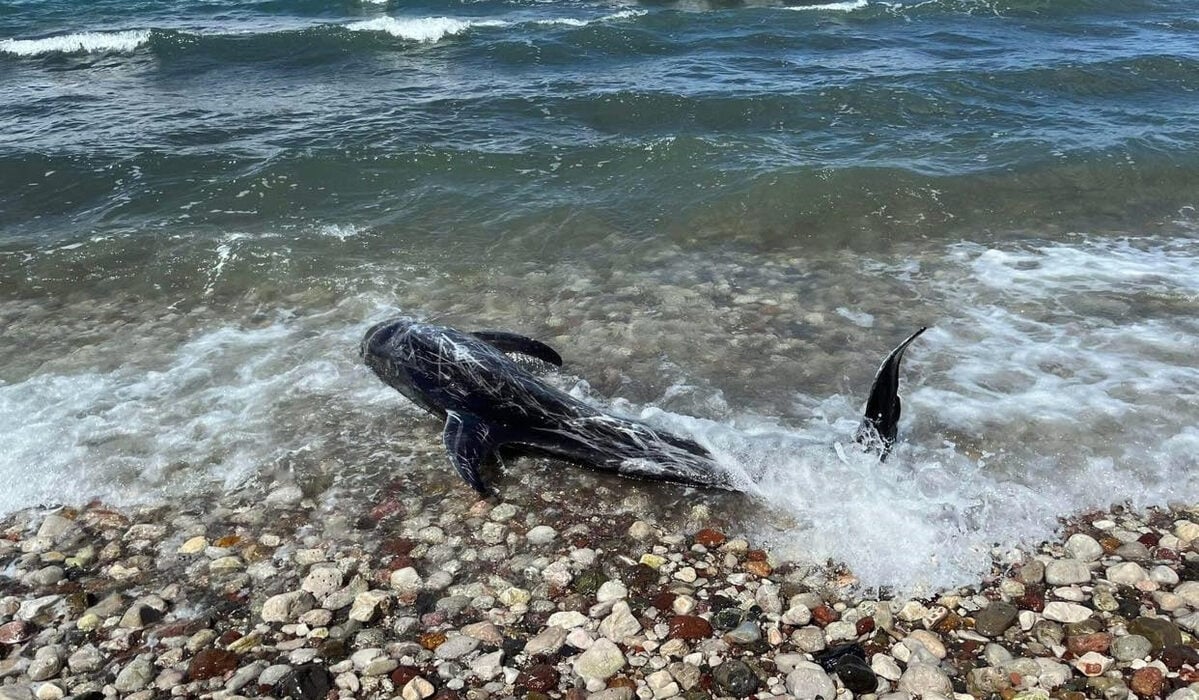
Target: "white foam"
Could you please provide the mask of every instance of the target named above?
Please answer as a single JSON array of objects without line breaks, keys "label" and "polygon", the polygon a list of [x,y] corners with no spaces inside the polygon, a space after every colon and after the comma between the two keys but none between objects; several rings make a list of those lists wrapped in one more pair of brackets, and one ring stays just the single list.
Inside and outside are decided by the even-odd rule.
[{"label": "white foam", "polygon": [[[141,358],[112,370],[41,373],[22,381],[0,385],[0,476],[8,485],[0,495],[0,513],[39,504],[82,503],[96,497],[120,504],[225,490],[268,472],[274,462],[331,438],[307,422],[340,406],[357,407],[399,402],[371,380],[351,358],[360,330],[356,324],[334,324],[314,316],[299,324],[284,317],[262,328],[222,327],[198,334],[153,359]],[[295,413],[295,404],[309,403],[313,409]]]},{"label": "white foam", "polygon": [[358,236],[364,231],[354,224],[329,224],[321,226],[317,229],[317,233],[322,236],[334,238],[344,241]]},{"label": "white foam", "polygon": [[847,1],[819,4],[788,6],[783,9],[797,11],[840,11],[849,12],[867,7],[869,3],[868,0],[845,0]]},{"label": "white foam", "polygon": [[352,22],[344,26],[353,31],[362,31],[381,32],[410,41],[433,43],[441,40],[448,36],[457,35],[477,27],[500,27],[509,26],[509,22],[503,20],[461,19],[445,17],[407,18],[379,17],[374,19]]},{"label": "white foam", "polygon": [[576,27],[581,27],[597,23],[604,23],[639,17],[647,14],[647,10],[635,9],[625,9],[617,12],[591,19],[567,18],[552,18],[536,20],[534,23],[540,25],[554,26],[556,25]]},{"label": "white foam", "polygon": [[[908,352],[902,387],[905,410],[900,445],[883,465],[851,443],[865,396],[798,397],[795,404],[811,407],[810,417],[798,423],[741,414],[731,424],[707,421],[650,408],[640,410],[641,419],[695,438],[716,454],[725,468],[753,481],[764,506],[756,536],[772,542],[776,550],[816,564],[827,559],[847,563],[862,585],[915,593],[972,582],[1005,550],[1051,536],[1061,517],[1126,501],[1138,507],[1199,501],[1199,370],[1193,358],[1199,343],[1199,242],[1186,239],[1080,240],[1074,243],[951,247],[930,274],[899,262],[921,294],[933,298],[944,315]],[[877,262],[865,261],[870,274],[878,274]]]},{"label": "white foam", "polygon": [[150,37],[150,30],[127,30],[111,32],[81,32],[35,39],[10,39],[0,40],[0,52],[23,56],[31,56],[56,53],[130,52],[147,43]]}]

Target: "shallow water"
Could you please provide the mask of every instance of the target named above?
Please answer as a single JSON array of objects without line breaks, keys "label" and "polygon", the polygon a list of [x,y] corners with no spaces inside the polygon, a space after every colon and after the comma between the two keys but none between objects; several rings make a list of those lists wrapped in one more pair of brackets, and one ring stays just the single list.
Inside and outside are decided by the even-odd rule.
[{"label": "shallow water", "polygon": [[[449,497],[472,498],[442,459],[437,425],[369,375],[355,354],[368,323],[399,311],[467,328],[502,327],[546,339],[567,361],[551,381],[593,402],[694,436],[760,486],[755,494],[731,496],[621,480],[541,460],[509,460],[497,484],[510,499],[597,492],[618,509],[660,513],[682,526],[704,514],[808,562],[844,561],[864,584],[914,588],[962,583],[987,567],[993,546],[1043,538],[1063,515],[1127,500],[1142,506],[1195,499],[1199,435],[1199,245],[1193,196],[1199,183],[1198,26],[1182,2],[849,2],[803,8],[774,3],[185,3],[170,6],[114,0],[67,11],[58,3],[20,2],[0,10],[0,360],[0,475],[9,481],[0,510],[99,497],[125,503],[297,482],[317,498],[368,501],[398,476]],[[894,342],[928,323],[905,362],[903,443],[883,466],[857,453],[850,442],[873,370]]]}]

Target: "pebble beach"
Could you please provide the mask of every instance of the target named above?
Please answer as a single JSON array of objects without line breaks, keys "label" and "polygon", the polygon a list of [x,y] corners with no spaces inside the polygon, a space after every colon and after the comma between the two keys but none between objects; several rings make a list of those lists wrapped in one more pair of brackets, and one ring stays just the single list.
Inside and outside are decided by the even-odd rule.
[{"label": "pebble beach", "polygon": [[422,498],[396,491],[357,513],[327,511],[294,487],[281,487],[261,498],[231,498],[219,505],[199,501],[116,509],[100,504],[10,514],[0,526],[0,699],[111,698],[438,698],[561,698],[607,700],[666,698],[1061,698],[1197,698],[1199,688],[1199,507],[1088,513],[1063,524],[1059,539],[1017,551],[996,549],[992,570],[975,584],[917,597],[860,590],[850,569],[835,563],[819,567],[781,560],[732,533],[709,527],[679,531],[647,514],[603,518],[579,503],[545,518],[546,504],[475,501],[466,494],[446,494],[438,510],[424,509]]}]

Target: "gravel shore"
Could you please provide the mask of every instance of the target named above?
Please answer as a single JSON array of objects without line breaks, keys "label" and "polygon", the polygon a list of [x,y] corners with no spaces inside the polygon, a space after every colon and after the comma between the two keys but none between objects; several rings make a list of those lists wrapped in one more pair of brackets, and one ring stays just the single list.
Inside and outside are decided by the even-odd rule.
[{"label": "gravel shore", "polygon": [[409,495],[384,496],[357,513],[320,509],[296,488],[280,488],[263,498],[233,497],[220,507],[199,501],[117,510],[101,505],[14,513],[0,524],[0,698],[383,698],[645,698],[786,697],[807,698],[1199,698],[1199,510],[1093,513],[1065,523],[1061,538],[1016,557],[996,551],[996,565],[975,585],[920,599],[862,596],[846,569],[776,561],[769,552],[711,526],[673,533],[648,516],[598,517],[579,509],[548,521],[537,508],[446,496],[436,513]]}]

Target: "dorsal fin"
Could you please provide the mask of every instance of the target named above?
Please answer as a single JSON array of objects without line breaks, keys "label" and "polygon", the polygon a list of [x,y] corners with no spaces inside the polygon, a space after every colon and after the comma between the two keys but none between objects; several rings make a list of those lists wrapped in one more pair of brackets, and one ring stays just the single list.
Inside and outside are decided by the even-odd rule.
[{"label": "dorsal fin", "polygon": [[898,425],[901,413],[901,403],[898,393],[900,367],[904,353],[908,346],[928,328],[922,327],[902,342],[885,358],[876,375],[867,401],[863,419],[855,437],[856,442],[867,444],[876,441],[881,442],[882,448],[880,460],[885,459],[897,437]]},{"label": "dorsal fin", "polygon": [[443,440],[451,463],[462,478],[482,496],[494,495],[494,491],[483,481],[480,471],[482,464],[492,452],[496,445],[494,432],[488,424],[476,416],[449,411],[443,435]]},{"label": "dorsal fin", "polygon": [[560,368],[563,362],[561,356],[551,347],[540,341],[511,332],[486,330],[470,333],[476,337],[492,345],[506,353],[517,353],[529,356]]}]

